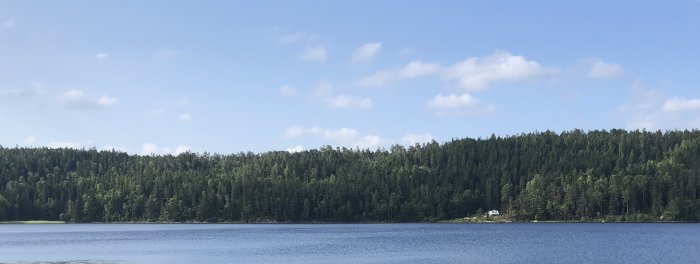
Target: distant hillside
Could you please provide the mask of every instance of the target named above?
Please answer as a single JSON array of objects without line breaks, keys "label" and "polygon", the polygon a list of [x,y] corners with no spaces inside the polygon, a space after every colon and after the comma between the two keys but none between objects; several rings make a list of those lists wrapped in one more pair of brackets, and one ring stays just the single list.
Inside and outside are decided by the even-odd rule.
[{"label": "distant hillside", "polygon": [[461,139],[442,144],[432,143],[406,148],[394,145],[390,150],[373,151],[326,147],[297,153],[273,152],[258,154],[212,155],[187,153],[176,156],[141,156],[95,150],[0,148],[0,221],[38,219],[83,222],[110,221],[277,221],[281,222],[432,221],[456,218],[496,209],[517,219],[530,220],[573,220],[603,218],[614,220],[667,220],[700,221],[700,131],[643,132],[618,130],[585,132],[576,130],[559,134],[547,132],[483,139]]}]

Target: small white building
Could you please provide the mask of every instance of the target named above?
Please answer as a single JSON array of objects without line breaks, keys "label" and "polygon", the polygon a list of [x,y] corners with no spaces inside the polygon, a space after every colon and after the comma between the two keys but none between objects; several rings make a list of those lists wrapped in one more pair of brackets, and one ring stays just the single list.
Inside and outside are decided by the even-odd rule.
[{"label": "small white building", "polygon": [[500,212],[497,210],[489,210],[491,211],[487,211],[489,212],[487,213],[489,217],[492,216],[496,216],[500,215]]}]

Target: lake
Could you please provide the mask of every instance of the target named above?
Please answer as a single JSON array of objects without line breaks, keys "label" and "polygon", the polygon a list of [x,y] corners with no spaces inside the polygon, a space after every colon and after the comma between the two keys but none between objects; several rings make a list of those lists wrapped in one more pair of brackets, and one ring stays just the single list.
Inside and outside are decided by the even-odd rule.
[{"label": "lake", "polygon": [[524,223],[520,224],[108,224],[0,225],[0,263],[82,264],[141,263],[398,263],[697,263],[700,259],[700,224],[638,224]]}]

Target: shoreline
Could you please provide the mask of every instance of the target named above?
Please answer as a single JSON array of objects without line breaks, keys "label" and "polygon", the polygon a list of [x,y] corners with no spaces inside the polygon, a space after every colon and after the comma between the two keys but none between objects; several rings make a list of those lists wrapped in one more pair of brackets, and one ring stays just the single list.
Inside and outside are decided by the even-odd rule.
[{"label": "shoreline", "polygon": [[423,222],[376,222],[372,221],[366,222],[281,222],[261,221],[257,222],[249,221],[200,222],[196,221],[187,221],[183,222],[169,221],[126,221],[104,222],[69,222],[61,221],[37,220],[0,221],[0,225],[44,225],[67,224],[161,224],[174,224],[197,225],[222,225],[229,224],[246,225],[251,224],[288,225],[294,224],[317,225],[323,225],[336,224],[340,225],[347,224],[558,224],[562,223],[571,224],[590,224],[594,223],[599,224],[658,224],[696,224],[700,222],[680,221],[615,221],[593,220],[589,221],[573,220],[548,220],[540,221],[534,220],[530,221],[512,220],[474,220],[453,219],[449,220],[443,220],[432,222],[427,221]]}]

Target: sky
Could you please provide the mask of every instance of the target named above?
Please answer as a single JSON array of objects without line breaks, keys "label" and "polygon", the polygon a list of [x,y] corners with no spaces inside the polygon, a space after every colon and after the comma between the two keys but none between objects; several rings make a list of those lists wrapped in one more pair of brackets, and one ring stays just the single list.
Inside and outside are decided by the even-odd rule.
[{"label": "sky", "polygon": [[249,2],[231,1],[4,1],[0,2],[0,145],[7,147],[95,148],[147,155],[179,154],[186,151],[228,154],[241,152],[298,151],[326,146],[371,149],[453,139],[511,135],[548,130],[644,129],[649,130],[696,129],[700,126],[700,2],[599,2],[579,2],[335,1],[324,2],[282,1]]}]

